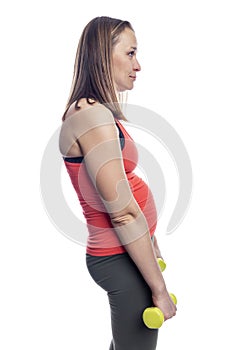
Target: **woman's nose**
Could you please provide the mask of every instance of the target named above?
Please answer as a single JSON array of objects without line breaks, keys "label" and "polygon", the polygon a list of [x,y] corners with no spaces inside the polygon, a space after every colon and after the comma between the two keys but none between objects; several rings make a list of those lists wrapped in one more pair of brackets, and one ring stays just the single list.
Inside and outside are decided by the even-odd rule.
[{"label": "woman's nose", "polygon": [[137,59],[136,58],[134,65],[134,67],[133,67],[135,71],[140,71],[141,69],[141,67]]}]

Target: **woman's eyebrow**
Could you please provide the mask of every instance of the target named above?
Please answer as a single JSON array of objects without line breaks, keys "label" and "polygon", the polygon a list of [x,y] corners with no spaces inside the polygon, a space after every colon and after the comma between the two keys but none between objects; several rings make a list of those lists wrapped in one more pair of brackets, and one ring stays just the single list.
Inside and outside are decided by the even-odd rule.
[{"label": "woman's eyebrow", "polygon": [[137,49],[137,47],[132,46],[130,47],[136,51]]}]

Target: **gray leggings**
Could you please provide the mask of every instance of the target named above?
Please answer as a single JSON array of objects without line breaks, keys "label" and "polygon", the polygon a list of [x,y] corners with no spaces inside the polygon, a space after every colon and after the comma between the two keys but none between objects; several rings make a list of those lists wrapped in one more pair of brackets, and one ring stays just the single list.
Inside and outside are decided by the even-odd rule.
[{"label": "gray leggings", "polygon": [[110,256],[98,257],[86,254],[86,260],[88,271],[96,283],[107,292],[111,311],[112,334],[113,338],[109,350],[155,350],[157,342],[158,330],[152,330],[147,328],[142,321],[142,313],[145,308],[152,305],[151,291],[134,263],[127,253]]}]

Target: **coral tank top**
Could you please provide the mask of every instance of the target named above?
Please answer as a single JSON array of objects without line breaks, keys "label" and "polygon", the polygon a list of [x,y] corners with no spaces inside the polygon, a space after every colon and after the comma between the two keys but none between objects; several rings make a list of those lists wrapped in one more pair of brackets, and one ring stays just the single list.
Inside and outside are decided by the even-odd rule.
[{"label": "coral tank top", "polygon": [[[95,256],[106,256],[124,253],[126,250],[119,240],[111,222],[110,218],[87,172],[85,165],[84,157],[63,157],[66,168],[81,205],[87,226],[88,232],[86,251],[89,254]],[[116,126],[118,127],[123,161],[126,175],[133,195],[144,215],[148,225],[151,237],[154,233],[157,222],[157,214],[153,196],[147,184],[138,176],[134,172],[138,162],[138,152],[135,143],[121,122],[117,119],[115,119]]]}]

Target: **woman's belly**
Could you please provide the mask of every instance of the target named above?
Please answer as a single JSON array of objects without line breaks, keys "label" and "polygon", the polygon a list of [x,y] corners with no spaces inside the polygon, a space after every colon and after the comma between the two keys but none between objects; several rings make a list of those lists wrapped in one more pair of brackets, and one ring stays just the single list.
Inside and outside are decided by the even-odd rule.
[{"label": "woman's belly", "polygon": [[[116,233],[111,222],[110,218],[108,214],[104,209],[100,202],[101,210],[100,211],[92,208],[84,208],[84,214],[86,218],[89,235],[87,244],[89,252],[98,251],[104,250],[109,251],[110,256],[110,251],[117,253],[124,252],[125,250],[118,238]],[[153,235],[156,228],[157,222],[157,213],[155,204],[152,193],[146,183],[139,177],[135,173],[127,174],[128,179],[133,195],[144,215],[146,219],[148,226],[151,237]]]}]

